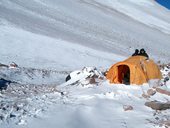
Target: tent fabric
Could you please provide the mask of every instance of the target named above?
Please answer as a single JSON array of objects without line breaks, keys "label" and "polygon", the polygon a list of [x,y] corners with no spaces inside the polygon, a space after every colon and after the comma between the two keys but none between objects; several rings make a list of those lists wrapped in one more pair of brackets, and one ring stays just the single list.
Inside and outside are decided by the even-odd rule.
[{"label": "tent fabric", "polygon": [[132,56],[124,61],[120,62],[117,63],[112,66],[109,70],[106,77],[110,82],[111,83],[122,84],[125,77],[125,74],[126,76],[128,72],[129,74],[129,84],[143,85],[141,84],[146,83],[150,80],[153,79],[161,79],[162,77],[159,67],[154,63],[154,61],[143,56]]}]

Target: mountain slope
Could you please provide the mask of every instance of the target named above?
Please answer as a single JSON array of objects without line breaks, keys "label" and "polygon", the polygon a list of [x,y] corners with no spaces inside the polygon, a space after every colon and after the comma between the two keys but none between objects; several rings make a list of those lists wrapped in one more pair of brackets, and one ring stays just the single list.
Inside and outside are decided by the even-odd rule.
[{"label": "mountain slope", "polygon": [[[0,12],[1,26],[6,26],[11,25],[15,28],[19,28],[37,35],[44,35],[56,39],[61,39],[71,43],[75,43],[98,50],[128,56],[133,52],[135,48],[141,48],[143,47],[147,50],[151,57],[157,60],[169,61],[169,54],[170,56],[169,47],[169,42],[170,38],[169,31],[169,23],[170,19],[167,18],[170,13],[158,6],[155,2],[151,1],[143,1],[145,2],[130,0],[126,2],[120,0],[112,2],[108,0],[103,2],[99,0],[66,0],[58,1],[50,0],[46,1],[42,0],[29,0],[31,1],[23,0],[1,0],[0,5]],[[4,28],[1,28],[1,42],[4,46],[0,48],[3,49],[7,48],[6,42],[16,44],[21,40],[23,41],[19,44],[24,44],[28,41],[31,36],[23,37],[16,34],[16,39],[9,35],[8,37],[11,41],[5,40],[7,36],[4,36]],[[16,56],[23,58],[22,54],[26,54],[23,52],[33,52],[26,49],[20,54]],[[11,61],[16,61],[11,58],[7,59]],[[36,41],[32,41],[32,43],[36,44]],[[57,55],[57,51],[52,53]],[[34,49],[37,47],[33,46],[31,47]],[[8,55],[8,52],[5,53]],[[12,54],[16,54],[15,52]],[[155,11],[160,10],[162,11]]]}]

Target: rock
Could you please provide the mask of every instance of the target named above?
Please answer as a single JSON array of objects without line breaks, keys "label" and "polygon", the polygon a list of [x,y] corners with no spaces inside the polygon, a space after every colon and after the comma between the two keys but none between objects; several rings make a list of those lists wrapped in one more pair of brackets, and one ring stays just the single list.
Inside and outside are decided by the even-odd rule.
[{"label": "rock", "polygon": [[16,63],[12,62],[9,66],[9,68],[17,68],[18,66]]},{"label": "rock", "polygon": [[142,94],[142,98],[143,97],[147,99],[151,97],[150,96],[145,94]]},{"label": "rock", "polygon": [[154,118],[157,120],[159,120],[159,117]]},{"label": "rock", "polygon": [[133,107],[130,105],[123,105],[124,112],[125,111],[133,110]]},{"label": "rock", "polygon": [[152,95],[156,94],[156,90],[150,89],[147,91],[147,94],[150,96],[154,96]]},{"label": "rock", "polygon": [[93,77],[89,79],[89,83],[92,84],[96,84],[96,81],[94,77]]},{"label": "rock", "polygon": [[68,75],[65,80],[66,82],[72,78],[70,77],[72,76]]},{"label": "rock", "polygon": [[168,77],[170,77],[170,71],[168,74]]},{"label": "rock", "polygon": [[162,94],[164,94],[170,96],[170,91],[165,90],[160,88],[156,88],[156,91]]},{"label": "rock", "polygon": [[0,115],[0,120],[3,120],[4,118],[4,116],[2,115]]},{"label": "rock", "polygon": [[170,103],[163,103],[156,101],[152,101],[150,102],[146,102],[145,105],[146,106],[150,107],[155,110],[163,110],[170,109]]},{"label": "rock", "polygon": [[168,120],[164,122],[165,126],[170,127],[170,120]]},{"label": "rock", "polygon": [[160,122],[160,125],[166,127],[164,128],[169,128],[170,126],[170,120],[165,120],[164,122],[164,120]]},{"label": "rock", "polygon": [[75,84],[79,85],[77,84],[84,86],[90,84],[96,84],[100,82],[105,78],[101,71],[97,70],[97,68],[93,67],[85,67],[81,70],[79,70],[71,72],[66,78],[66,82],[70,85],[75,85]]},{"label": "rock", "polygon": [[11,113],[10,116],[10,118],[15,118],[16,116],[16,115]]}]

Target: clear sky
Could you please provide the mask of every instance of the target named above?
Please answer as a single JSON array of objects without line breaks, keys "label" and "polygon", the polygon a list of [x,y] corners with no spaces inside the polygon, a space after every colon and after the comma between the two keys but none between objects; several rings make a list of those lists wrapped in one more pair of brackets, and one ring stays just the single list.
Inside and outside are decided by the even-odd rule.
[{"label": "clear sky", "polygon": [[156,0],[156,1],[165,7],[169,9],[170,9],[170,0]]}]

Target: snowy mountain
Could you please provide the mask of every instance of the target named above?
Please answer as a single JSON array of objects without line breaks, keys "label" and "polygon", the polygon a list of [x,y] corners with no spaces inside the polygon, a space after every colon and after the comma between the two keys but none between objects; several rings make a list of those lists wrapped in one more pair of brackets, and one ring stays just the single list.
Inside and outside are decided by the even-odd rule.
[{"label": "snowy mountain", "polygon": [[[142,94],[147,92],[151,84],[146,84],[140,87],[119,85],[111,86],[105,79],[96,84],[89,84],[83,87],[81,83],[77,83],[72,86],[66,86],[65,78],[71,71],[80,70],[84,67],[91,66],[97,67],[98,70],[102,71],[107,69],[116,62],[121,61],[130,56],[136,48],[145,48],[150,57],[156,61],[161,61],[161,63],[170,63],[170,12],[152,0],[62,0],[0,0],[0,63],[9,65],[12,62],[16,62],[20,67],[16,69],[5,69],[0,67],[1,72],[0,76],[17,82],[10,85],[8,90],[0,92],[0,125],[4,128],[15,128],[26,127],[30,128],[37,127],[46,128],[65,127],[73,128],[82,127],[86,128],[93,127],[103,128],[118,127],[122,128],[126,127],[133,128],[137,126],[143,128],[143,127],[154,128],[161,124],[163,128],[166,121],[170,119],[169,115],[170,111],[168,110],[159,113],[143,105],[147,101],[158,100],[162,102],[170,101],[169,96],[157,93],[151,98],[143,98]],[[133,106],[133,111],[124,111],[124,107],[129,105]],[[167,88],[169,88],[170,83],[167,83]]]}]

